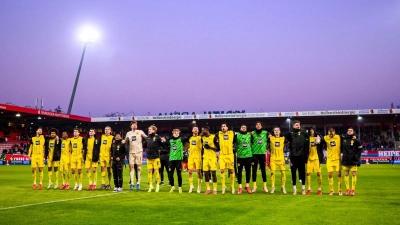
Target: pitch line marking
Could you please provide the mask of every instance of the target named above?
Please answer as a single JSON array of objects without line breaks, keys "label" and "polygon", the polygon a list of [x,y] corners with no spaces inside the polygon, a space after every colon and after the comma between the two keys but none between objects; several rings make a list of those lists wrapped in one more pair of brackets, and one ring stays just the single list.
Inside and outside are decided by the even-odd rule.
[{"label": "pitch line marking", "polygon": [[67,199],[51,201],[38,203],[27,204],[25,205],[15,206],[3,208],[0,208],[0,211],[10,209],[20,208],[32,206],[47,204],[63,202],[78,200],[93,198],[107,196],[117,194],[127,193],[128,192],[123,192],[121,193],[113,193],[101,195],[90,196],[78,198]]}]

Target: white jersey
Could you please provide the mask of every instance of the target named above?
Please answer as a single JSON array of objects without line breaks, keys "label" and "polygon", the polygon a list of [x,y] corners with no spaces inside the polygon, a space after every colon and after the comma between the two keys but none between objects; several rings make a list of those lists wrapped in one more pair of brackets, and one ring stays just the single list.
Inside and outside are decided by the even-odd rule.
[{"label": "white jersey", "polygon": [[130,153],[136,153],[143,152],[142,141],[142,136],[143,134],[146,138],[148,136],[141,130],[136,130],[134,131],[129,131],[126,135],[126,140],[130,142],[129,143]]}]

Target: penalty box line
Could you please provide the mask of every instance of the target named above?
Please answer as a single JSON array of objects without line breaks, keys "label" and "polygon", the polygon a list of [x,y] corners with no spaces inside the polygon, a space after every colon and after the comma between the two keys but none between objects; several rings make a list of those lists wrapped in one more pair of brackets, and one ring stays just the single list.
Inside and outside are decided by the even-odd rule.
[{"label": "penalty box line", "polygon": [[0,211],[5,210],[19,208],[28,207],[32,206],[48,204],[55,203],[71,201],[78,200],[94,198],[98,197],[102,197],[111,195],[118,194],[126,193],[127,192],[123,192],[121,193],[113,193],[101,195],[90,196],[78,198],[67,199],[59,200],[44,202],[28,204],[24,205],[14,206],[10,207],[0,208]]}]

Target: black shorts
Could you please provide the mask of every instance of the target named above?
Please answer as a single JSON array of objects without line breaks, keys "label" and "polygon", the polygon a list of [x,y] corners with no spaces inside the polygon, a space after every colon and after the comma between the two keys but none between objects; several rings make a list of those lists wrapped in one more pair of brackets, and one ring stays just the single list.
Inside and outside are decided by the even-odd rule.
[{"label": "black shorts", "polygon": [[180,160],[171,160],[173,161],[169,161],[169,167],[170,169],[175,168],[173,169],[181,170],[182,168],[182,161]]},{"label": "black shorts", "polygon": [[250,166],[252,164],[253,160],[253,158],[251,157],[247,158],[237,158],[237,167],[246,166]]}]

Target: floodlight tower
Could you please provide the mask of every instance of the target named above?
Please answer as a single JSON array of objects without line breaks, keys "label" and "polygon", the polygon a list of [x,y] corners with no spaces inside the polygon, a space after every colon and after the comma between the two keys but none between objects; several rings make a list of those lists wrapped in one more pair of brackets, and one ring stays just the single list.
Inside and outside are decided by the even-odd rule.
[{"label": "floodlight tower", "polygon": [[79,78],[82,65],[84,57],[87,44],[93,44],[97,37],[97,32],[95,31],[96,30],[85,28],[81,34],[80,38],[80,42],[84,43],[84,47],[80,62],[76,78],[72,93],[68,109],[67,114],[70,114],[71,112],[74,99],[77,86]]}]

